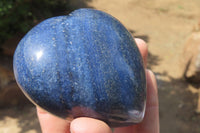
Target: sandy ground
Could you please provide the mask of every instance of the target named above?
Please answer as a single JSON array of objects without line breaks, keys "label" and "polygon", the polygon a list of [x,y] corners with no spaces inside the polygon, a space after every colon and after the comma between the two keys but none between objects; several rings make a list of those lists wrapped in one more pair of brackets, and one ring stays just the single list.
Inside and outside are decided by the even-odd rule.
[{"label": "sandy ground", "polygon": [[[148,68],[152,69],[156,75],[158,83],[160,110],[160,117],[161,133],[200,133],[200,117],[194,113],[195,111],[197,100],[197,90],[184,81],[181,76],[183,67],[180,62],[184,43],[190,34],[191,34],[194,27],[200,19],[200,0],[193,0],[189,1],[185,0],[124,0],[87,0],[87,6],[105,11],[120,20],[135,37],[139,37],[143,39],[148,43],[149,53]],[[40,132],[40,128],[36,116],[35,109],[32,105],[27,107],[18,107],[3,109],[0,110],[0,133],[33,133]],[[80,7],[80,0],[73,5]]]}]

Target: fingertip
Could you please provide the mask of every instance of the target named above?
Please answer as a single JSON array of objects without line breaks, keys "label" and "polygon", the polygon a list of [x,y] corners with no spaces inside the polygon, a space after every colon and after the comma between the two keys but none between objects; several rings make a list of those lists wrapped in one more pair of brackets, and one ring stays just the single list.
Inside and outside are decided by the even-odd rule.
[{"label": "fingertip", "polygon": [[157,83],[154,73],[150,70],[146,70],[146,74],[147,86],[147,107],[152,107],[150,108],[154,107],[158,107],[158,96]]},{"label": "fingertip", "polygon": [[151,70],[147,69],[146,71],[147,75],[147,86],[150,86],[151,89],[152,87],[155,91],[157,95],[158,90],[157,89],[157,83],[155,75]]},{"label": "fingertip", "polygon": [[70,123],[68,121],[53,115],[47,112],[39,107],[37,107],[37,113],[39,120],[42,132],[43,133],[56,133],[54,132],[61,133],[70,133],[69,131]]},{"label": "fingertip", "polygon": [[135,41],[141,45],[146,45],[146,42],[143,40],[139,38],[135,38]]},{"label": "fingertip", "polygon": [[135,41],[143,58],[143,60],[145,68],[146,68],[147,64],[148,52],[148,47],[145,41],[141,39],[137,38],[135,38]]},{"label": "fingertip", "polygon": [[84,117],[82,117],[74,119],[71,123],[70,128],[71,133],[87,133],[85,132],[90,133],[111,133],[111,129],[110,128],[107,124],[102,121],[96,119]]}]

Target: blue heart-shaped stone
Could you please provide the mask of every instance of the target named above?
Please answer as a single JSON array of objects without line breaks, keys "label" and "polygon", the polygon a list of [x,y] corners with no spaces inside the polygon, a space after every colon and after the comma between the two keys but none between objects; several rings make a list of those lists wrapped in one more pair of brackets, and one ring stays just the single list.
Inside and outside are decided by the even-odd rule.
[{"label": "blue heart-shaped stone", "polygon": [[14,55],[14,73],[18,84],[29,99],[35,104],[53,114],[66,119],[84,116],[89,117],[96,118],[104,121],[113,127],[120,126],[124,126],[140,122],[144,116],[146,93],[146,81],[142,58],[138,49],[131,35],[121,23],[113,17],[101,11],[90,9],[79,9],[66,16],[53,17],[42,22],[36,26],[25,35],[18,45]]}]

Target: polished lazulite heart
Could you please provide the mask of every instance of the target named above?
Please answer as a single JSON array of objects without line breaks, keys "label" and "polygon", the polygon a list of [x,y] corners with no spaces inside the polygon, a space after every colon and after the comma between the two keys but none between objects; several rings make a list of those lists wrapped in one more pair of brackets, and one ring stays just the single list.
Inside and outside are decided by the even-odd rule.
[{"label": "polished lazulite heart", "polygon": [[79,9],[66,16],[53,17],[42,22],[36,26],[25,35],[18,45],[14,55],[14,73],[18,84],[29,99],[35,104],[53,114],[66,119],[84,116],[100,119],[112,126],[124,126],[137,123],[143,119],[145,107],[146,91],[146,85],[145,72],[143,66],[142,58],[132,36],[122,24],[113,17],[101,11],[90,9]]}]

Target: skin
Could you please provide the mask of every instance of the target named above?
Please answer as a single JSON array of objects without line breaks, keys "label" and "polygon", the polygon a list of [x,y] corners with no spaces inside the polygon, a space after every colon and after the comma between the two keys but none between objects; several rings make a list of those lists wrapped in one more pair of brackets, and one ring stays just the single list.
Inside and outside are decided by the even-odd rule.
[{"label": "skin", "polygon": [[[147,133],[159,133],[159,114],[157,85],[155,77],[152,71],[146,69],[147,87],[147,102],[145,115],[144,119],[141,123],[134,125],[126,127],[116,128],[112,130],[111,129],[107,124],[102,121],[96,119],[83,117],[77,118],[70,122],[50,114],[38,107],[37,108],[37,114],[40,122],[41,128],[43,133],[96,133]],[[147,61],[148,49],[146,44],[143,40],[139,39],[135,39],[136,42],[141,54],[143,58],[145,69],[147,65]]]}]

